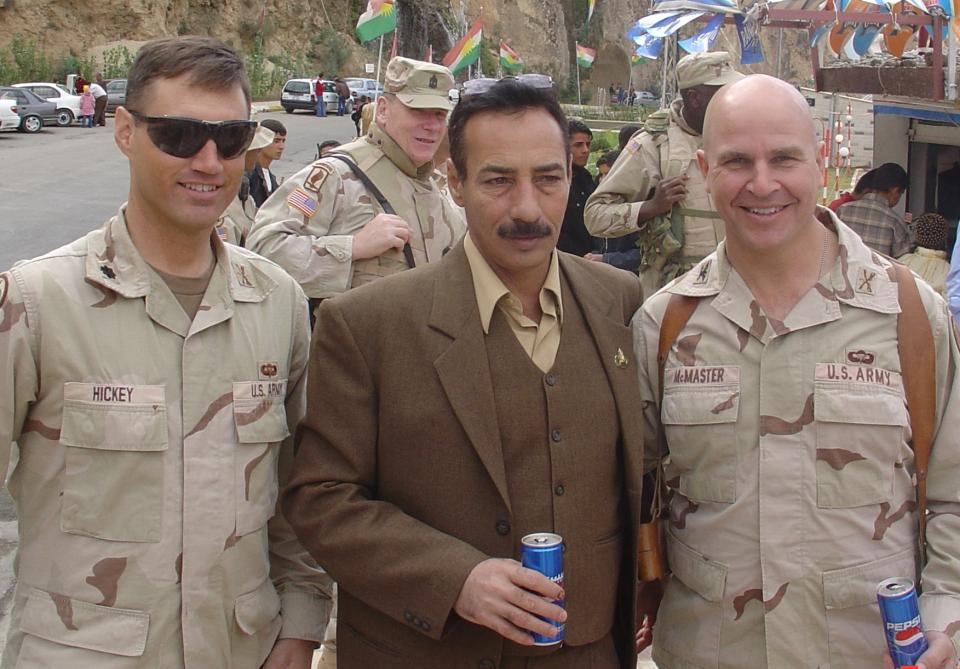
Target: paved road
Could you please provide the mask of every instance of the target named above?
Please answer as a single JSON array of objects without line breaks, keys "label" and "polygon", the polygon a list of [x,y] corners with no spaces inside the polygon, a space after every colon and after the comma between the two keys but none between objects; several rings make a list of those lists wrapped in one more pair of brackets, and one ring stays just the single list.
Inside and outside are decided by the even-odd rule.
[{"label": "paved road", "polygon": [[[0,272],[18,260],[39,255],[71,241],[97,227],[114,214],[127,195],[128,168],[126,159],[116,146],[112,138],[113,119],[108,117],[107,128],[84,129],[79,127],[47,128],[35,135],[0,132]],[[276,118],[285,124],[288,130],[287,148],[283,157],[271,168],[279,177],[288,177],[313,160],[319,142],[329,138],[344,142],[353,138],[356,130],[348,117],[319,119],[305,113],[290,115],[281,112],[257,114],[257,119]],[[17,538],[15,513],[12,501],[5,491],[0,490],[0,650],[4,644],[13,592],[13,563]],[[641,661],[638,667],[653,667],[652,663]]]}]

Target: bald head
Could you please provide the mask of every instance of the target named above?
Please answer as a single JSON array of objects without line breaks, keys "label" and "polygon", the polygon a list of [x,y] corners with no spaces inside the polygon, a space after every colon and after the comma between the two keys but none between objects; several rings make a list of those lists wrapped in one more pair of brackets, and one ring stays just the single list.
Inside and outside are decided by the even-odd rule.
[{"label": "bald head", "polygon": [[767,75],[755,74],[723,87],[711,100],[704,119],[703,148],[709,155],[711,136],[716,137],[732,123],[745,123],[749,124],[773,122],[789,126],[798,131],[807,131],[812,146],[816,147],[818,142],[815,127],[808,103],[795,87],[779,79]]}]

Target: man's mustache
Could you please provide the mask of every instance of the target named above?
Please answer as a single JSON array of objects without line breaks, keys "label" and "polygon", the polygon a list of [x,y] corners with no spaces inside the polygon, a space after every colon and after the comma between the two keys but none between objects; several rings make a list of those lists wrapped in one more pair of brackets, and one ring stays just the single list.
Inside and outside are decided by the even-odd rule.
[{"label": "man's mustache", "polygon": [[516,238],[545,237],[550,236],[553,232],[553,228],[547,224],[542,222],[534,222],[514,220],[510,223],[498,227],[497,234],[502,238]]}]

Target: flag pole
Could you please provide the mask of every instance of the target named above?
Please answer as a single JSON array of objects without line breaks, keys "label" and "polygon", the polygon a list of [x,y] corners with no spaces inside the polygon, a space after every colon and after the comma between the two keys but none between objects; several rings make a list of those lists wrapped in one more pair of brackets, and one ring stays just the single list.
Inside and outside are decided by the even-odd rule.
[{"label": "flag pole", "polygon": [[378,85],[380,84],[380,80],[382,61],[382,56],[384,41],[384,37],[383,33],[380,37],[379,52],[378,56],[376,80]]},{"label": "flag pole", "polygon": [[578,92],[578,105],[582,106],[581,92],[580,83],[580,77],[579,72],[580,68],[579,61],[577,61],[576,64],[577,94]]}]

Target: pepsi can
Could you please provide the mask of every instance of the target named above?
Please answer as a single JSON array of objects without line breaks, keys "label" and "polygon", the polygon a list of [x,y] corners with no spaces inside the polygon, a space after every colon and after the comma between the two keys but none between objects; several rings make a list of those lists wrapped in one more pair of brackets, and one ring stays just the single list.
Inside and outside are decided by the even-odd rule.
[{"label": "pepsi can", "polygon": [[888,647],[895,668],[917,665],[919,657],[929,648],[923,633],[916,590],[912,579],[901,577],[887,579],[881,582],[877,589],[878,600]]},{"label": "pepsi can", "polygon": [[[524,536],[521,541],[522,546],[521,559],[523,567],[529,568],[542,574],[562,588],[564,584],[564,574],[563,541],[561,536],[551,533],[535,533]],[[553,625],[556,630],[554,637],[532,633],[534,645],[541,646],[548,646],[563,643],[565,624],[541,617],[539,618]],[[554,604],[563,608],[564,604],[563,600],[553,600]]]}]

